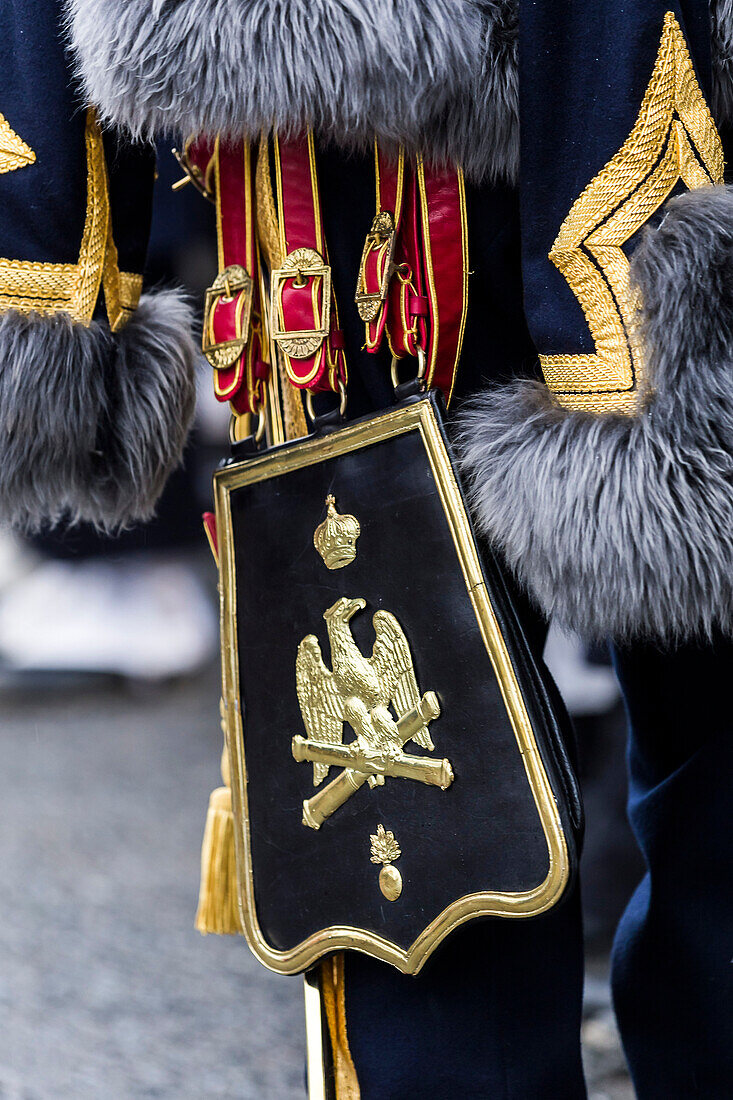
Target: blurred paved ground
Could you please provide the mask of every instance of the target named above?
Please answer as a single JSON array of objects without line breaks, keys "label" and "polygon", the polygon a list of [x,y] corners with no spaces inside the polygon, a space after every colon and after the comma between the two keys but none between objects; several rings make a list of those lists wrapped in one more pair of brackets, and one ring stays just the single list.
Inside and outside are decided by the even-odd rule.
[{"label": "blurred paved ground", "polygon": [[[193,931],[200,839],[209,791],[216,783],[220,743],[216,672],[194,682],[136,695],[110,684],[76,690],[0,694],[0,1100],[303,1100],[303,1029],[300,979],[277,978],[260,968],[241,941],[200,937]],[[624,1074],[599,963],[590,988],[594,1007],[585,1028],[592,1100],[631,1100],[633,1095]]]},{"label": "blurred paved ground", "polygon": [[300,982],[270,975],[253,960],[242,941],[200,936],[193,930],[201,833],[209,791],[216,784],[220,741],[216,673],[202,681],[136,697],[118,689],[1,699],[0,836],[0,1096],[5,1100],[219,1100],[302,1099],[304,1049]]}]

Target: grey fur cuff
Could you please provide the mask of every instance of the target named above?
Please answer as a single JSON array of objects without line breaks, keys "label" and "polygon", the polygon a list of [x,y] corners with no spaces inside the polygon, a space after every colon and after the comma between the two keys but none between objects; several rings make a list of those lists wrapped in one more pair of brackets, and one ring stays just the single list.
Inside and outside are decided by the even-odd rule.
[{"label": "grey fur cuff", "polygon": [[666,641],[709,635],[716,628],[733,635],[733,189],[720,187],[691,192],[670,202],[661,226],[648,230],[632,258],[632,273],[642,293],[649,382],[638,417],[598,416],[562,410],[543,385],[520,382],[481,397],[460,417],[460,447],[477,521],[548,615],[586,636],[645,637]]},{"label": "grey fur cuff", "polygon": [[168,475],[180,461],[195,403],[194,372],[197,356],[190,333],[192,312],[178,291],[163,291],[144,295],[136,313],[121,332],[112,335],[106,323],[95,322],[87,328],[64,314],[47,317],[10,311],[0,315],[0,521],[29,531],[47,523],[89,521],[108,532],[150,517]]},{"label": "grey fur cuff", "polygon": [[518,155],[517,56],[517,0],[161,0],[67,0],[70,36],[88,97],[109,120],[128,126],[135,134],[220,132],[255,137],[274,128],[295,134],[308,127],[343,147],[368,147],[376,136],[387,145],[403,144],[436,160],[460,163],[471,178],[516,174]]}]

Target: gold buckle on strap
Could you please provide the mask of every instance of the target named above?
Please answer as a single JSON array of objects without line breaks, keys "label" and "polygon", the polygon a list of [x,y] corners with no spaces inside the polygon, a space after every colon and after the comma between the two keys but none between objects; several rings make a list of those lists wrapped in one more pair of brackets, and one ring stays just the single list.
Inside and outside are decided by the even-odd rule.
[{"label": "gold buckle on strap", "polygon": [[[254,291],[253,279],[241,265],[231,265],[221,272],[207,291],[205,299],[202,349],[205,356],[212,367],[218,370],[226,369],[234,365],[244,351],[249,337]],[[214,310],[219,301],[229,301],[239,297],[236,309],[235,320],[235,338],[217,343],[213,330]]]},{"label": "gold buckle on strap", "polygon": [[[293,250],[285,259],[282,267],[271,273],[271,302],[272,336],[285,355],[292,359],[310,359],[317,353],[330,332],[332,285],[331,269],[315,249],[304,247]],[[282,306],[283,283],[293,279],[293,286],[306,288],[309,279],[322,278],[320,311],[318,307],[317,284],[312,283],[312,297],[314,325],[311,329],[286,330]]]},{"label": "gold buckle on strap", "polygon": [[[360,318],[366,323],[371,323],[377,318],[387,297],[390,283],[394,270],[393,262],[396,239],[396,233],[393,215],[386,211],[382,211],[375,216],[365,242],[360,264],[355,300]],[[385,263],[378,290],[369,292],[366,287],[366,265],[371,252],[380,250],[386,246],[387,251]]]}]

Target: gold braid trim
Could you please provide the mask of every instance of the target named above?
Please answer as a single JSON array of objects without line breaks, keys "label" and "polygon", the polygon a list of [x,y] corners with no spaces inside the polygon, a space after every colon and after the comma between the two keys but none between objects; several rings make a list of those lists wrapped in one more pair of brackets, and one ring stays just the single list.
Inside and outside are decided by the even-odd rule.
[{"label": "gold braid trim", "polygon": [[12,260],[0,259],[0,303],[5,306],[4,299],[9,296],[19,299],[39,298],[45,301],[55,297],[67,306],[73,297],[77,282],[78,266],[71,264],[41,264]]},{"label": "gold braid trim", "polygon": [[[87,111],[85,139],[87,163],[87,208],[78,264],[39,263],[0,259],[0,309],[16,309],[24,313],[37,312],[47,315],[62,311],[69,313],[75,321],[90,325],[103,282],[107,315],[113,332],[121,329],[137,307],[142,289],[142,275],[119,272],[117,249],[113,239],[107,170],[102,136],[95,110]],[[3,126],[14,134],[0,114],[0,171],[11,171],[12,167],[3,167],[4,145],[10,140]],[[19,168],[36,160],[30,149],[33,158],[27,156]]]},{"label": "gold braid trim", "polygon": [[284,258],[281,248],[278,219],[269,165],[269,146],[267,138],[263,136],[260,140],[255,175],[255,187],[257,210],[257,228],[260,245],[268,267],[271,271],[281,268]]},{"label": "gold braid trim", "polygon": [[110,219],[107,237],[106,253],[103,274],[103,285],[106,309],[110,326],[114,333],[123,328],[137,308],[142,291],[142,276],[133,274],[120,272],[117,249],[113,237]]},{"label": "gold braid trim", "polygon": [[563,223],[549,255],[581,305],[596,348],[595,355],[539,355],[545,379],[564,407],[599,412],[636,412],[644,355],[636,332],[639,304],[630,290],[629,263],[622,246],[653,216],[681,180],[689,189],[723,183],[724,159],[721,141],[699,85],[679,23],[672,12],[666,12],[657,59],[634,127],[627,141],[581,194]]},{"label": "gold braid trim", "polygon": [[[268,139],[263,136],[260,141],[255,176],[256,213],[259,244],[270,272],[282,266],[284,255],[282,250],[278,218],[270,170]],[[288,378],[281,352],[277,345],[272,340],[272,355],[277,365],[277,379],[281,399],[284,433],[287,440],[301,438],[309,434],[300,393],[293,387]]]},{"label": "gold braid trim", "polygon": [[102,136],[96,114],[90,109],[87,114],[86,134],[87,168],[87,209],[78,265],[77,283],[70,311],[75,318],[86,323],[91,321],[98,296],[102,278],[110,221],[108,186],[106,166]]}]

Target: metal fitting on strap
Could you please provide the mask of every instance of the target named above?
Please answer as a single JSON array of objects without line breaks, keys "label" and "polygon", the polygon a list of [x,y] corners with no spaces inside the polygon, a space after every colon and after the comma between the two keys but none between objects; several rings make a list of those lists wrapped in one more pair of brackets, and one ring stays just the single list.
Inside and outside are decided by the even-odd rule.
[{"label": "metal fitting on strap", "polygon": [[[235,364],[245,349],[249,338],[254,292],[254,281],[244,268],[238,265],[232,265],[221,272],[207,291],[205,299],[202,350],[210,365],[217,370],[229,368]],[[219,304],[232,304],[232,314],[226,319],[231,325],[231,331],[224,340],[216,340],[216,309]]]},{"label": "metal fitting on strap", "polygon": [[213,157],[209,162],[205,172],[191,159],[190,151],[195,141],[189,138],[186,142],[182,152],[174,147],[171,151],[184,173],[184,177],[172,184],[172,190],[176,192],[180,191],[189,184],[193,185],[196,190],[208,201],[215,203],[216,199],[215,187],[212,182],[211,175],[213,164]]},{"label": "metal fitting on strap", "polygon": [[[360,318],[367,324],[376,320],[387,298],[391,278],[395,271],[394,260],[396,233],[393,215],[386,211],[381,211],[375,217],[366,239],[360,263],[355,300]],[[369,262],[375,253],[374,261],[377,268],[370,270]],[[373,285],[373,280],[377,280],[377,286]]]},{"label": "metal fitting on strap", "polygon": [[[271,312],[272,336],[285,355],[292,359],[309,359],[317,353],[330,333],[332,289],[331,267],[325,263],[322,256],[314,249],[303,247],[295,250],[286,257],[282,267],[271,273]],[[309,296],[306,305],[313,319],[312,327],[288,328],[284,312],[283,294],[287,286],[291,290],[302,290]],[[320,290],[320,305],[317,284],[318,279],[322,280]]]}]

